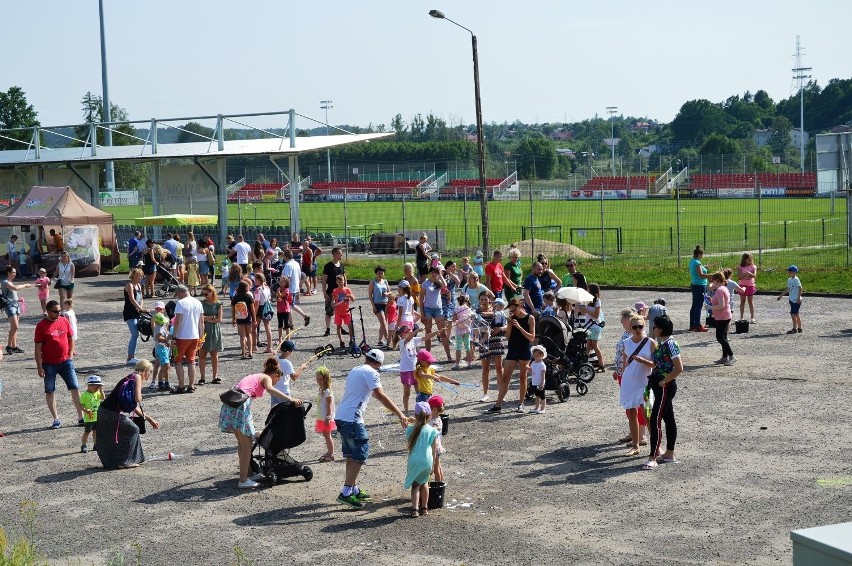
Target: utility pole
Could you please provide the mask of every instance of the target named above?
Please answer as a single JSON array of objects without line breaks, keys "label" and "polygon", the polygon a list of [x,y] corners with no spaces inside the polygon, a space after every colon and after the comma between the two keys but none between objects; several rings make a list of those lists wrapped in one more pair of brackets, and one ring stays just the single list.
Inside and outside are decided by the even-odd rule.
[{"label": "utility pole", "polygon": [[[325,110],[326,136],[330,135],[329,134],[329,127],[328,110],[333,108],[333,100],[324,100],[320,101],[320,108]],[[328,178],[329,182],[333,181],[333,178],[331,168],[330,153],[330,149],[327,149],[327,156]]]},{"label": "utility pole", "polygon": [[616,176],[615,171],[615,163],[614,159],[615,155],[614,127],[614,116],[617,112],[618,108],[614,106],[607,106],[606,109],[610,116],[611,126],[611,136],[610,140],[611,150],[611,173],[614,178]]},{"label": "utility pole", "polygon": [[800,44],[800,36],[796,35],[796,53],[795,55],[796,67],[791,70],[795,73],[793,79],[798,82],[800,94],[800,134],[799,138],[800,152],[800,170],[802,174],[804,173],[805,161],[805,138],[803,102],[803,93],[806,80],[811,78],[811,75],[806,73],[812,70],[812,67],[802,67],[802,53],[803,49]]},{"label": "utility pole", "polygon": [[[103,106],[102,121],[107,123],[111,122],[111,110],[108,87],[104,16],[103,5],[103,0],[99,0],[100,35],[101,51],[102,75],[102,83],[103,93],[102,102]],[[115,190],[114,164],[111,160],[105,163],[105,178],[107,191],[111,192]],[[112,146],[112,126],[110,123],[105,129],[105,144],[107,147]],[[93,139],[91,144],[96,145],[96,139]]]}]

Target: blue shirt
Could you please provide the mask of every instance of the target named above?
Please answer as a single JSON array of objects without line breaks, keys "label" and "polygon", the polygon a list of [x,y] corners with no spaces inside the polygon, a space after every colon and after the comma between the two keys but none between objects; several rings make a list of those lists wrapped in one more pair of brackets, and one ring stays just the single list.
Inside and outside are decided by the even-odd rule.
[{"label": "blue shirt", "polygon": [[523,288],[529,292],[530,300],[537,311],[542,309],[543,303],[543,293],[541,283],[537,275],[530,274],[525,279],[523,283]]},{"label": "blue shirt", "polygon": [[707,274],[706,268],[702,265],[700,260],[696,258],[691,258],[689,265],[689,271],[691,279],[691,284],[694,285],[706,286],[707,280],[698,276],[697,273]]},{"label": "blue shirt", "polygon": [[177,257],[177,241],[172,238],[170,238],[163,243],[162,247],[166,249],[172,256]]}]

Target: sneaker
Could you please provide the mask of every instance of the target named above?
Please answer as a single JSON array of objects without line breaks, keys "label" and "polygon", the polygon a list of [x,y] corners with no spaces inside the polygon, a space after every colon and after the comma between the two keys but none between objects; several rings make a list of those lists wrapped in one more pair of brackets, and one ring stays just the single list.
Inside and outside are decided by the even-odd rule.
[{"label": "sneaker", "polygon": [[516,409],[515,412],[518,413],[525,413],[526,411],[523,405],[519,404]]},{"label": "sneaker", "polygon": [[727,360],[727,358],[726,356],[722,356],[720,359],[713,362],[715,364],[720,364],[718,365],[725,364]]},{"label": "sneaker", "polygon": [[543,411],[541,411],[537,409],[533,409],[528,412],[531,414],[543,414]]},{"label": "sneaker", "polygon": [[18,347],[17,346],[12,348],[12,353],[24,353],[24,351]]},{"label": "sneaker", "polygon": [[[800,326],[797,330],[797,333],[802,333],[802,329]],[[15,351],[19,353],[21,353],[21,351],[19,349],[15,348]]]},{"label": "sneaker", "polygon": [[732,355],[731,357],[730,355],[724,363],[725,366],[732,366],[736,362],[736,358]]},{"label": "sneaker", "polygon": [[358,493],[354,494],[356,498],[360,501],[367,501],[371,499],[371,496],[366,492],[362,490],[359,490]]},{"label": "sneaker", "polygon": [[258,487],[260,485],[258,482],[251,479],[247,479],[246,481],[242,482],[238,482],[238,486],[236,486],[240,489],[249,489]]},{"label": "sneaker", "polygon": [[149,390],[152,391],[156,390],[158,387],[159,386],[155,383],[151,383],[148,387]]},{"label": "sneaker", "polygon": [[790,330],[785,333],[789,335],[793,334],[796,334],[797,332],[798,331],[794,328]]},{"label": "sneaker", "polygon": [[265,479],[265,475],[261,473],[259,473],[255,474],[247,479],[258,482],[264,479]]},{"label": "sneaker", "polygon": [[750,324],[757,324],[757,321],[755,319],[751,319],[750,322]]},{"label": "sneaker", "polygon": [[86,444],[82,444],[84,445],[81,445],[80,452],[83,453],[87,453],[88,451],[88,447]]},{"label": "sneaker", "polygon": [[700,326],[695,330],[698,332],[708,332],[708,328],[705,326]]},{"label": "sneaker", "polygon": [[342,493],[338,495],[337,500],[338,502],[349,506],[353,508],[359,509],[363,507],[363,504],[354,493],[348,496],[344,496]]},{"label": "sneaker", "polygon": [[50,428],[55,429],[57,429],[61,427],[61,423],[60,419],[54,419]]},{"label": "sneaker", "polygon": [[126,362],[125,366],[131,367],[135,366],[139,361],[138,359],[134,357]]},{"label": "sneaker", "polygon": [[489,400],[489,396],[486,394],[478,401],[481,402],[487,402]]},{"label": "sneaker", "polygon": [[486,413],[491,414],[497,414],[502,412],[502,407],[495,404],[490,408],[486,411]]},{"label": "sneaker", "polygon": [[304,325],[305,327],[309,325],[311,318],[310,316],[306,316],[304,319]]},{"label": "sneaker", "polygon": [[9,346],[7,346],[5,352],[6,350],[6,354],[10,354],[14,353],[13,349]]},{"label": "sneaker", "polygon": [[77,426],[85,426],[85,422],[83,418],[79,418],[78,421]]},{"label": "sneaker", "polygon": [[322,336],[326,337],[330,336],[330,330],[328,327],[323,334]]}]

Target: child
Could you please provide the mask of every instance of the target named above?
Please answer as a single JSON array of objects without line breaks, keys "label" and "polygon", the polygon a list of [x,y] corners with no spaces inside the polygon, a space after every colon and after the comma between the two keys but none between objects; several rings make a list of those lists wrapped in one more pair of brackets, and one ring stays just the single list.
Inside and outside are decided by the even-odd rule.
[{"label": "child", "polygon": [[446,452],[443,446],[442,440],[443,434],[443,421],[441,416],[444,412],[444,401],[442,397],[438,395],[433,395],[428,402],[431,409],[431,419],[428,424],[437,430],[438,434],[436,440],[436,450],[434,456],[433,475],[436,482],[444,482],[444,475],[440,459],[440,456]]},{"label": "child", "polygon": [[660,316],[667,315],[666,302],[664,298],[657,298],[654,302],[648,309],[645,317],[649,324],[648,335],[653,337],[654,321]]},{"label": "child", "polygon": [[408,441],[408,447],[407,472],[403,488],[410,488],[412,505],[411,516],[428,515],[428,504],[429,491],[428,480],[433,469],[434,457],[437,449],[436,442],[438,431],[428,424],[432,411],[428,403],[419,401],[415,406],[415,422],[407,427],[405,434]]},{"label": "child", "polygon": [[399,330],[406,326],[410,329],[415,326],[415,309],[416,303],[412,293],[411,284],[404,279],[399,282],[398,287],[397,309],[398,311],[398,324]]},{"label": "child", "polygon": [[197,288],[199,284],[199,270],[198,261],[196,257],[193,255],[187,258],[188,267],[187,285],[192,296],[197,296]]},{"label": "child", "polygon": [[280,278],[280,284],[276,294],[276,306],[278,325],[278,343],[282,341],[283,337],[282,333],[286,330],[286,337],[288,340],[294,327],[292,321],[292,315],[293,295],[289,288],[290,280],[287,276],[282,275]]},{"label": "child", "polygon": [[316,420],[315,431],[323,435],[326,444],[327,452],[319,458],[319,462],[331,462],[335,460],[334,451],[334,444],[331,437],[331,432],[337,428],[334,420],[335,414],[335,405],[333,392],[331,388],[331,377],[329,369],[324,366],[320,366],[316,371],[316,381],[319,388],[319,394],[317,399],[318,417]]},{"label": "child", "polygon": [[[305,363],[300,366],[298,370],[294,370],[290,357],[295,348],[295,343],[289,340],[284,340],[280,345],[278,358],[279,368],[283,374],[275,385],[275,388],[282,392],[289,397],[291,394],[291,384],[298,379],[308,364]],[[275,396],[271,396],[271,408],[284,401]]]},{"label": "child", "polygon": [[460,382],[446,376],[436,374],[435,369],[432,365],[437,359],[427,350],[423,349],[417,352],[417,364],[415,370],[415,376],[417,392],[416,402],[426,402],[433,395],[434,383],[435,380],[452,384],[458,386]]},{"label": "child", "polygon": [[479,304],[478,315],[484,328],[480,331],[479,354],[482,364],[482,370],[481,375],[483,395],[479,402],[488,402],[489,376],[490,368],[493,362],[498,383],[502,380],[503,368],[503,357],[505,353],[505,346],[504,337],[507,326],[507,320],[503,312],[506,305],[505,300],[501,298],[495,299],[493,308],[488,292],[484,291],[479,295]]},{"label": "child", "polygon": [[410,296],[413,300],[413,306],[414,310],[418,310],[418,305],[421,288],[420,281],[414,274],[415,265],[409,262],[404,264],[404,280],[409,284],[410,290]]},{"label": "child", "polygon": [[452,369],[461,369],[460,361],[462,348],[466,353],[467,368],[470,366],[473,360],[473,353],[471,347],[471,335],[472,317],[473,313],[470,307],[469,299],[466,294],[462,294],[457,297],[458,306],[453,315],[453,323],[455,327],[455,365]]},{"label": "child", "polygon": [[746,292],[746,289],[738,284],[735,280],[732,279],[732,269],[726,269],[722,272],[725,278],[725,285],[728,289],[731,300],[730,301],[730,310],[733,316],[734,309],[733,302],[733,298],[736,293],[741,295]]},{"label": "child", "polygon": [[473,270],[481,279],[484,277],[483,256],[483,252],[480,250],[478,250],[475,255],[473,262]]},{"label": "child", "polygon": [[93,375],[88,378],[86,391],[80,394],[79,401],[83,410],[83,415],[84,431],[81,442],[80,453],[88,453],[88,447],[87,443],[90,432],[93,436],[93,440],[96,445],[96,433],[94,429],[97,422],[97,417],[98,407],[105,398],[103,391],[103,385],[102,380],[99,376]]},{"label": "child", "polygon": [[389,347],[395,349],[397,345],[396,340],[397,342],[396,330],[398,319],[398,308],[396,303],[397,297],[396,293],[390,292],[388,295],[388,301],[386,309],[387,326],[390,339]]},{"label": "child", "polygon": [[78,327],[76,314],[73,309],[73,298],[66,298],[62,304],[63,309],[60,315],[68,319],[68,320],[72,330],[72,337],[75,342],[78,340]]},{"label": "child", "polygon": [[784,295],[789,295],[790,312],[793,328],[785,333],[788,334],[802,333],[801,321],[799,313],[803,291],[801,282],[797,275],[799,270],[796,265],[790,265],[787,269],[788,276],[787,285],[787,290],[781,293],[776,299],[780,301]]},{"label": "child", "polygon": [[38,271],[38,276],[35,282],[35,286],[37,287],[38,298],[40,302],[42,311],[42,316],[47,317],[46,308],[46,304],[49,297],[51,279],[47,276],[47,272],[45,268],[40,268]]},{"label": "child", "polygon": [[466,281],[468,275],[473,271],[473,267],[470,263],[470,256],[465,256],[461,258],[462,263],[459,269],[463,275]]},{"label": "child", "polygon": [[555,295],[552,291],[548,290],[543,294],[544,307],[541,312],[541,316],[556,316]]},{"label": "child", "polygon": [[354,328],[352,322],[352,316],[349,310],[351,303],[356,300],[350,288],[346,286],[345,276],[341,274],[336,277],[337,288],[332,291],[332,303],[334,306],[334,322],[336,326],[337,336],[339,341],[340,347],[346,347],[342,338],[342,330],[344,324],[349,328],[350,340],[354,342]]},{"label": "child", "polygon": [[529,412],[533,414],[544,414],[546,405],[545,388],[545,380],[546,366],[543,360],[547,357],[547,352],[544,346],[536,345],[531,348],[532,351],[533,361],[530,366],[531,373],[530,390],[534,398],[534,408]]},{"label": "child", "polygon": [[[152,374],[152,379],[149,389],[156,389],[162,391],[170,391],[171,387],[169,382],[171,342],[171,338],[169,330],[169,321],[162,308],[158,307],[156,314],[152,317],[153,329],[153,336],[155,341],[154,350],[155,361],[159,369]],[[157,385],[153,384],[156,378]]]},{"label": "child", "polygon": [[411,327],[404,325],[397,329],[396,334],[399,339],[400,361],[400,380],[403,387],[403,412],[408,414],[409,408],[409,402],[411,387],[417,385],[415,377],[415,373],[417,361],[417,352],[425,342],[425,338],[431,339],[439,334],[440,330],[436,330],[428,334],[423,339],[416,336],[420,329],[418,326]]},{"label": "child", "polygon": [[740,296],[740,319],[744,319],[745,304],[748,303],[750,314],[750,324],[756,324],[753,298],[756,291],[756,267],[750,254],[744,253],[741,258],[741,261],[738,268],[738,284],[745,290]]},{"label": "child", "polygon": [[573,312],[571,304],[565,299],[557,296],[555,300],[556,308],[555,316],[565,324],[570,326]]}]

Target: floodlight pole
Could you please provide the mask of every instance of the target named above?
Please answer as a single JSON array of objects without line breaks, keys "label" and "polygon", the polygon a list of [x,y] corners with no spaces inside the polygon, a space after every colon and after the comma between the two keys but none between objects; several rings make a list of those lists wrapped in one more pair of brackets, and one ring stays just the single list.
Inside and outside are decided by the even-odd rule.
[{"label": "floodlight pole", "polygon": [[488,209],[486,180],[484,141],[479,74],[477,37],[471,30],[448,18],[441,12],[437,10],[430,10],[429,15],[434,18],[445,20],[470,33],[472,45],[475,98],[479,178],[479,196],[481,212],[482,234],[482,250],[485,257],[489,257],[489,244]]},{"label": "floodlight pole", "polygon": [[[332,100],[324,100],[320,101],[320,108],[325,110],[326,136],[329,136],[329,127],[328,110],[333,109]],[[330,149],[327,149],[327,156],[328,178],[329,182],[333,181],[332,171],[331,170]]]},{"label": "floodlight pole", "polygon": [[[102,101],[103,107],[102,120],[107,123],[111,122],[111,110],[109,97],[107,71],[106,49],[105,42],[105,26],[104,19],[103,0],[99,0],[100,36],[101,49],[102,79],[103,94]],[[108,160],[105,164],[105,175],[106,187],[109,192],[115,191],[114,163]],[[105,127],[105,146],[112,146],[112,125]],[[96,141],[94,138],[91,143],[96,146]]]},{"label": "floodlight pole", "polygon": [[614,106],[607,106],[606,109],[610,116],[611,126],[611,136],[610,140],[611,150],[611,168],[612,176],[615,177],[615,163],[614,159],[615,153],[614,130],[614,116],[617,112],[618,108]]}]

